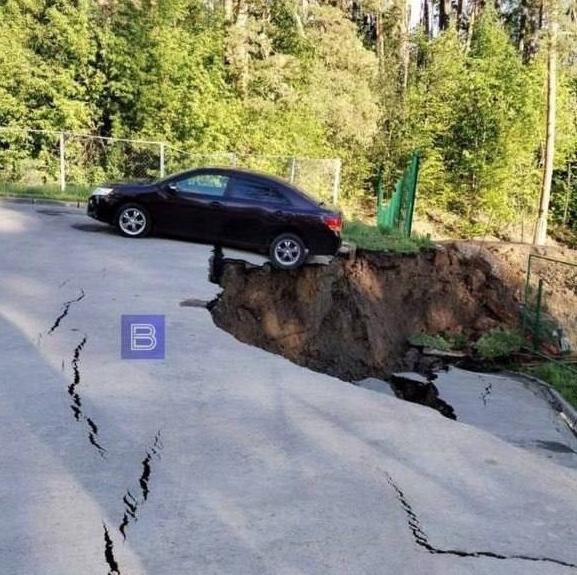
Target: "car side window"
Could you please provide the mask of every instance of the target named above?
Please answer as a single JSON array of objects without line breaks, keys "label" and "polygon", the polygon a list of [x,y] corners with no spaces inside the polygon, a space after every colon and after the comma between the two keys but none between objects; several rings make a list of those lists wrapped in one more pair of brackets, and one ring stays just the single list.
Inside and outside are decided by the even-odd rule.
[{"label": "car side window", "polygon": [[193,194],[213,196],[224,196],[229,179],[228,177],[216,174],[200,174],[175,182],[178,192],[185,194]]},{"label": "car side window", "polygon": [[285,204],[289,204],[290,203],[283,193],[279,190],[265,184],[261,184],[248,180],[237,179],[233,181],[231,196],[236,199],[250,200],[264,203]]}]

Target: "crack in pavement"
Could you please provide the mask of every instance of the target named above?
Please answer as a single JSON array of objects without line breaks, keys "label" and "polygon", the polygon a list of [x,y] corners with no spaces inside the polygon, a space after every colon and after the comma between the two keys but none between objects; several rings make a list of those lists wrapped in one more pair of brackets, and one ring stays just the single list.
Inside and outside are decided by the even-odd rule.
[{"label": "crack in pavement", "polygon": [[450,549],[443,549],[433,546],[425,532],[419,519],[404,493],[393,479],[391,475],[386,472],[384,473],[388,483],[396,493],[397,498],[401,505],[408,519],[408,525],[416,544],[425,549],[431,554],[450,555],[460,557],[469,557],[478,558],[483,557],[501,560],[521,560],[535,562],[546,562],[572,568],[577,568],[577,564],[570,563],[565,561],[553,558],[522,555],[505,555],[488,551],[469,551]]},{"label": "crack in pavement", "polygon": [[81,301],[85,297],[85,293],[83,289],[81,289],[81,294],[77,298],[67,301],[62,304],[62,311],[56,319],[54,323],[48,331],[47,334],[50,335],[57,329],[61,322],[67,315],[72,304]]},{"label": "crack in pavement", "polygon": [[[85,333],[83,338],[74,350],[71,364],[73,372],[73,382],[68,386],[67,390],[72,402],[70,406],[77,422],[84,421],[88,428],[88,436],[90,444],[94,446],[102,458],[105,458],[107,451],[100,444],[98,440],[98,427],[92,418],[85,415],[82,410],[82,401],[80,396],[76,390],[81,381],[80,366],[80,355],[87,342],[87,336]],[[105,547],[104,551],[105,559],[109,569],[108,575],[120,575],[119,567],[114,555],[114,545],[109,533],[106,523],[103,522]],[[80,302],[86,295],[84,289],[81,288],[79,297],[66,301],[62,306],[62,310],[46,334],[51,336],[59,326],[62,321],[68,314],[72,304]],[[71,278],[68,278],[57,287],[61,288],[69,282]],[[39,346],[42,340],[42,333],[39,333],[37,345]],[[65,364],[63,359],[61,368],[64,372]],[[79,331],[77,328],[70,331]]]},{"label": "crack in pavement", "polygon": [[488,397],[491,393],[493,384],[489,383],[485,388],[481,394],[481,399],[483,402],[484,406],[486,406]]},{"label": "crack in pavement", "polygon": [[109,568],[108,575],[120,575],[119,565],[115,558],[114,553],[114,546],[112,538],[110,536],[106,523],[103,522],[104,534],[105,552],[105,559],[107,564]]},{"label": "crack in pavement", "polygon": [[68,386],[67,390],[72,402],[70,406],[76,421],[79,422],[84,421],[88,428],[88,437],[90,444],[96,448],[101,457],[105,458],[107,450],[101,446],[98,440],[98,428],[93,419],[85,415],[82,409],[82,400],[76,389],[81,382],[81,378],[79,365],[80,361],[80,354],[87,342],[87,337],[85,334],[84,337],[74,350],[73,357],[71,363],[73,371],[73,382]]},{"label": "crack in pavement", "polygon": [[80,421],[81,409],[81,401],[80,397],[75,390],[76,386],[80,383],[79,360],[80,354],[87,341],[87,336],[85,335],[81,342],[74,350],[72,362],[71,361],[74,376],[73,383],[68,386],[68,392],[72,399],[73,403],[71,407],[74,413],[76,421]]},{"label": "crack in pavement", "polygon": [[[82,401],[77,389],[81,382],[80,363],[80,355],[87,342],[87,336],[85,333],[83,338],[74,349],[72,361],[73,379],[67,390],[72,402],[70,406],[77,422],[84,421],[88,429],[88,437],[90,444],[94,446],[102,458],[106,458],[107,451],[98,441],[98,427],[93,419],[83,413],[82,406]],[[114,544],[106,525],[103,521],[104,537],[104,552],[105,560],[108,566],[108,575],[120,575],[119,565],[114,555]],[[65,302],[62,306],[62,310],[46,334],[51,336],[69,312],[71,306],[85,298],[85,291],[81,288],[79,296]],[[157,453],[157,446],[159,439],[159,434],[157,434],[152,450],[153,453]],[[57,287],[61,288],[69,282],[71,278],[68,278]],[[41,342],[42,333],[38,334],[38,346]],[[62,371],[64,371],[64,360],[62,360]],[[75,328],[70,331],[80,331]],[[149,469],[147,479],[151,473]],[[134,518],[136,509],[134,506]]]},{"label": "crack in pavement", "polygon": [[160,452],[163,447],[160,429],[155,435],[152,445],[145,451],[146,455],[141,463],[142,467],[142,471],[139,480],[139,484],[142,495],[142,500],[137,499],[128,489],[122,500],[125,506],[123,518],[118,530],[126,541],[126,530],[130,523],[138,520],[138,508],[147,501],[150,492],[149,483],[152,470],[151,464],[154,456],[160,460]]},{"label": "crack in pavement", "polygon": [[126,539],[126,530],[131,520],[137,521],[137,512],[139,503],[137,499],[133,496],[129,489],[126,494],[123,498],[123,502],[125,505],[125,510],[122,521],[119,527],[119,530],[125,541]]}]

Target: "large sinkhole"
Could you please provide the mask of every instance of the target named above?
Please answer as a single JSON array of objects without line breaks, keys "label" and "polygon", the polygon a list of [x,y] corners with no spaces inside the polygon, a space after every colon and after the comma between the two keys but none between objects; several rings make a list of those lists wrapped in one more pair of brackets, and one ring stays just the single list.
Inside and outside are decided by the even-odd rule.
[{"label": "large sinkhole", "polygon": [[390,254],[358,251],[352,259],[338,257],[329,265],[309,266],[290,272],[251,266],[239,261],[230,261],[213,258],[212,279],[222,287],[222,293],[209,307],[215,323],[242,341],[283,356],[300,365],[350,381],[357,381],[368,377],[387,378],[395,371],[406,368],[405,355],[407,338],[414,334],[461,333],[472,340],[491,328],[515,326],[518,315],[517,286],[500,274],[494,264],[478,250],[466,254],[458,244],[447,244],[416,254]]}]

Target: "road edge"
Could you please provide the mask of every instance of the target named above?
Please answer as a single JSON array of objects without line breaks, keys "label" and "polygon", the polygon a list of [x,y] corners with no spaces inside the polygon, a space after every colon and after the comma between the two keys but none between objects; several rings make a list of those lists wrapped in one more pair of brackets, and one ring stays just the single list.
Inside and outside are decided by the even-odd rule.
[{"label": "road edge", "polygon": [[0,196],[0,202],[23,204],[55,205],[78,208],[86,206],[86,201],[68,201],[45,198],[40,198],[16,196]]},{"label": "road edge", "polygon": [[502,373],[523,381],[533,386],[536,386],[540,391],[545,392],[546,398],[550,404],[560,415],[572,432],[577,436],[577,410],[556,390],[549,384],[533,376],[523,373],[512,371]]}]

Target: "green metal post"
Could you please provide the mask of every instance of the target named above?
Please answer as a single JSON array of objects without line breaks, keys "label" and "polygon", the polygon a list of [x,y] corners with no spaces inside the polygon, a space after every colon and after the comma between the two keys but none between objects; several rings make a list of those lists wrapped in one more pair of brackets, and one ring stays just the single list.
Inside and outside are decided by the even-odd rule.
[{"label": "green metal post", "polygon": [[535,350],[539,349],[539,338],[541,315],[542,302],[543,284],[543,279],[540,279],[538,285],[537,302],[536,306],[534,331],[533,344]]},{"label": "green metal post", "polygon": [[383,167],[381,164],[378,174],[376,183],[377,201],[377,208],[380,208],[382,206],[382,202],[383,188],[382,182],[383,178]]},{"label": "green metal post", "polygon": [[65,152],[65,136],[64,132],[60,132],[59,137],[59,180],[60,188],[61,192],[64,192],[66,188],[66,175]]},{"label": "green metal post", "polygon": [[160,142],[159,145],[159,170],[160,178],[164,178],[166,174],[165,171],[165,149],[166,145],[164,142]]},{"label": "green metal post", "polygon": [[407,208],[407,218],[405,224],[405,234],[407,237],[411,237],[413,218],[415,204],[419,169],[420,163],[420,154],[418,151],[413,154],[411,165],[411,174],[412,178],[411,187],[409,191],[409,202]]},{"label": "green metal post", "polygon": [[525,286],[524,295],[524,307],[523,311],[522,332],[524,335],[526,332],[526,327],[528,314],[530,282],[532,255],[531,253],[528,258],[527,270]]}]

